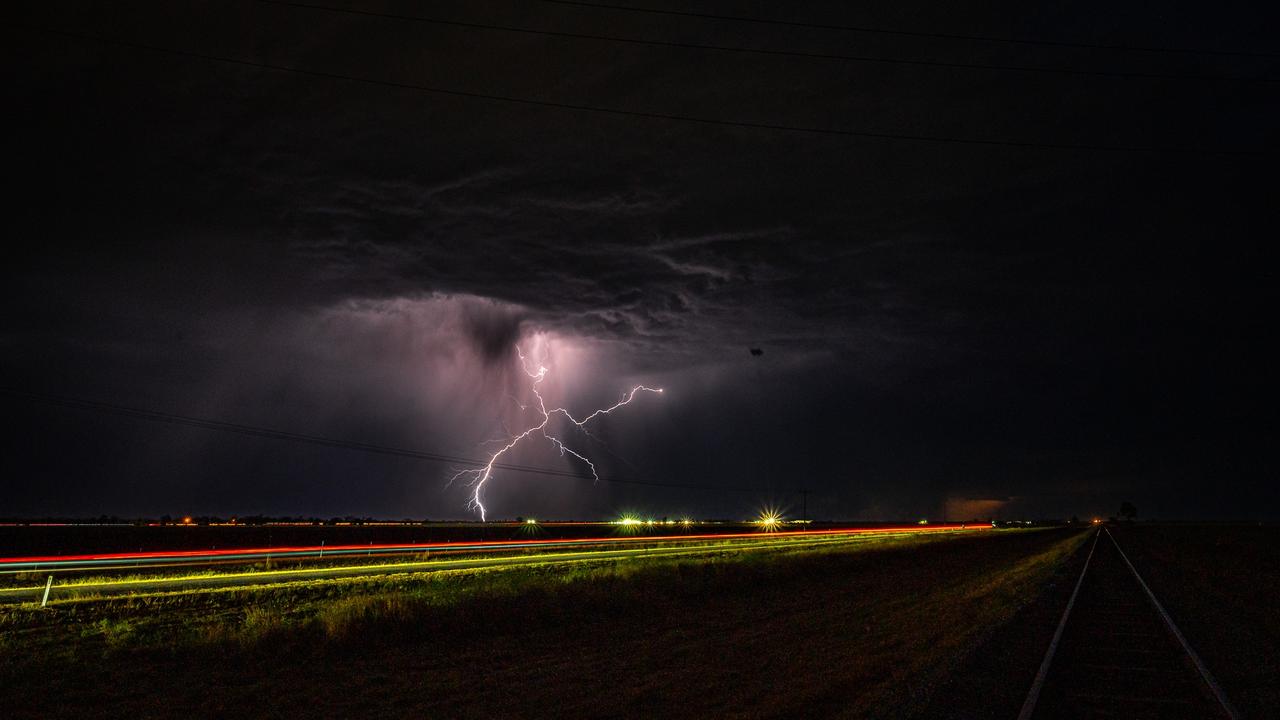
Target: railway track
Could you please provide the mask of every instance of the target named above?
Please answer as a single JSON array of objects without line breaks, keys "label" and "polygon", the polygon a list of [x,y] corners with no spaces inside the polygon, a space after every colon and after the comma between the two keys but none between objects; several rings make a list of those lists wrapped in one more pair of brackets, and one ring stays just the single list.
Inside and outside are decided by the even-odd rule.
[{"label": "railway track", "polygon": [[1049,720],[1085,718],[1236,719],[1238,715],[1209,672],[1137,572],[1108,529],[1102,527],[1096,535],[1089,556],[1019,717],[1023,720]]}]

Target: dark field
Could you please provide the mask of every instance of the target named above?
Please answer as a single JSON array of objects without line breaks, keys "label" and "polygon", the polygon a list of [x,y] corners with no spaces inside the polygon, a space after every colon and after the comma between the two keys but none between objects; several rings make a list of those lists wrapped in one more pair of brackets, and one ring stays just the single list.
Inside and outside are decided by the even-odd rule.
[{"label": "dark field", "polygon": [[1280,704],[1280,528],[1271,526],[1170,525],[1141,525],[1113,529],[1116,539],[1244,717],[1256,718],[1275,717]]},{"label": "dark field", "polygon": [[[1084,560],[1092,532],[1062,529],[877,539],[855,546],[706,559],[600,564],[571,570],[553,567],[452,575],[425,584],[389,579],[344,585],[68,605],[47,612],[15,609],[0,619],[0,705],[12,717],[195,717],[254,716],[533,717],[537,716],[1006,718],[1015,717]],[[1280,533],[1271,527],[1136,524],[1112,528],[1115,536],[1245,717],[1268,717],[1280,697],[1280,618],[1273,608],[1280,586]]]},{"label": "dark field", "polygon": [[[275,717],[394,716],[434,717],[637,716],[690,717],[908,717],[916,713],[994,628],[1007,621],[1079,548],[1086,534],[1067,530],[989,532],[980,535],[905,539],[858,550],[829,550],[711,562],[695,561],[603,568],[570,576],[544,575],[536,582],[502,584],[503,573],[462,578],[474,590],[450,603],[415,601],[410,592],[348,591],[310,623],[280,622],[280,610],[244,594],[245,607],[231,613],[238,629],[195,640],[190,635],[129,633],[129,621],[75,615],[82,640],[69,639],[66,627],[42,629],[15,615],[6,626],[0,702],[15,717],[110,715],[134,717],[223,717],[235,714]],[[146,613],[147,605],[115,602],[118,612]],[[194,604],[164,611],[175,614],[201,612]]]},{"label": "dark field", "polygon": [[[1280,528],[1269,526],[1120,523],[1109,526],[1115,538],[1244,718],[1272,718],[1280,704],[1280,613],[1276,610],[1280,589]],[[1036,600],[1020,610],[1013,621],[997,630],[979,653],[973,655],[933,700],[923,716],[936,719],[1015,718],[1085,560],[1082,552],[1073,559],[1066,575],[1048,587]]]}]

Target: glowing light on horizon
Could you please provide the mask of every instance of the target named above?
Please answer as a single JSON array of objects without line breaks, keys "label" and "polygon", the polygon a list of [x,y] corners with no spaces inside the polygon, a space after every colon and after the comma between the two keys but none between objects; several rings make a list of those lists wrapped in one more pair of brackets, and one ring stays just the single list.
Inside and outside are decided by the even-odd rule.
[{"label": "glowing light on horizon", "polygon": [[765,532],[773,532],[779,529],[780,525],[784,522],[782,517],[777,511],[767,510],[755,521]]},{"label": "glowing light on horizon", "polygon": [[[517,344],[516,349],[522,370],[532,379],[531,390],[536,400],[536,408],[542,416],[541,422],[512,437],[509,442],[491,456],[484,467],[462,470],[450,478],[450,483],[462,476],[469,475],[473,478],[471,482],[473,491],[467,506],[478,511],[482,521],[486,520],[486,509],[481,499],[481,492],[485,484],[493,475],[495,465],[500,458],[530,436],[539,433],[557,449],[561,456],[569,455],[586,465],[595,481],[600,479],[595,464],[584,455],[566,446],[562,440],[551,433],[548,428],[552,415],[561,414],[586,434],[586,423],[599,417],[607,415],[621,407],[631,403],[640,391],[662,395],[663,389],[638,385],[634,387],[612,406],[594,411],[579,421],[566,408],[558,407],[548,410],[539,389],[540,384],[551,370],[539,363],[536,370],[532,370],[523,352]],[[517,402],[523,410],[531,406]]]}]

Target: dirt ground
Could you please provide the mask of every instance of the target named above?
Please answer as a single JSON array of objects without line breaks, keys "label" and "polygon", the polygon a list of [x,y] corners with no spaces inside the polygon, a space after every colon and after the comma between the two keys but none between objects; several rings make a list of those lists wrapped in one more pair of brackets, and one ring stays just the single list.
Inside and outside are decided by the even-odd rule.
[{"label": "dirt ground", "polygon": [[984,641],[1060,573],[1083,539],[1077,531],[996,532],[917,546],[856,553],[828,553],[642,573],[610,583],[467,604],[442,623],[377,623],[344,640],[281,636],[255,646],[127,650],[54,663],[6,661],[0,702],[9,717],[225,717],[238,714],[259,717],[538,717],[550,714],[569,717],[907,717],[917,714]]}]

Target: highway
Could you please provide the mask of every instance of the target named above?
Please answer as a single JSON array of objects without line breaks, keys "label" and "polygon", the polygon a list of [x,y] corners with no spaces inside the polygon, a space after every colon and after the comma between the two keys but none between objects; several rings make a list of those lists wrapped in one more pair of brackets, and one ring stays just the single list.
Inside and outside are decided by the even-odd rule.
[{"label": "highway", "polygon": [[[0,603],[41,602],[48,586],[50,603],[145,594],[275,586],[302,581],[315,582],[540,564],[568,564],[664,557],[708,556],[726,552],[785,550],[864,541],[877,537],[935,533],[980,532],[990,526],[937,525],[797,531],[555,539],[541,539],[382,545],[361,545],[227,549],[0,558],[0,573],[29,583],[32,576],[46,576],[46,582],[0,587]],[[294,568],[266,569],[266,564],[281,562],[298,564]]]}]

